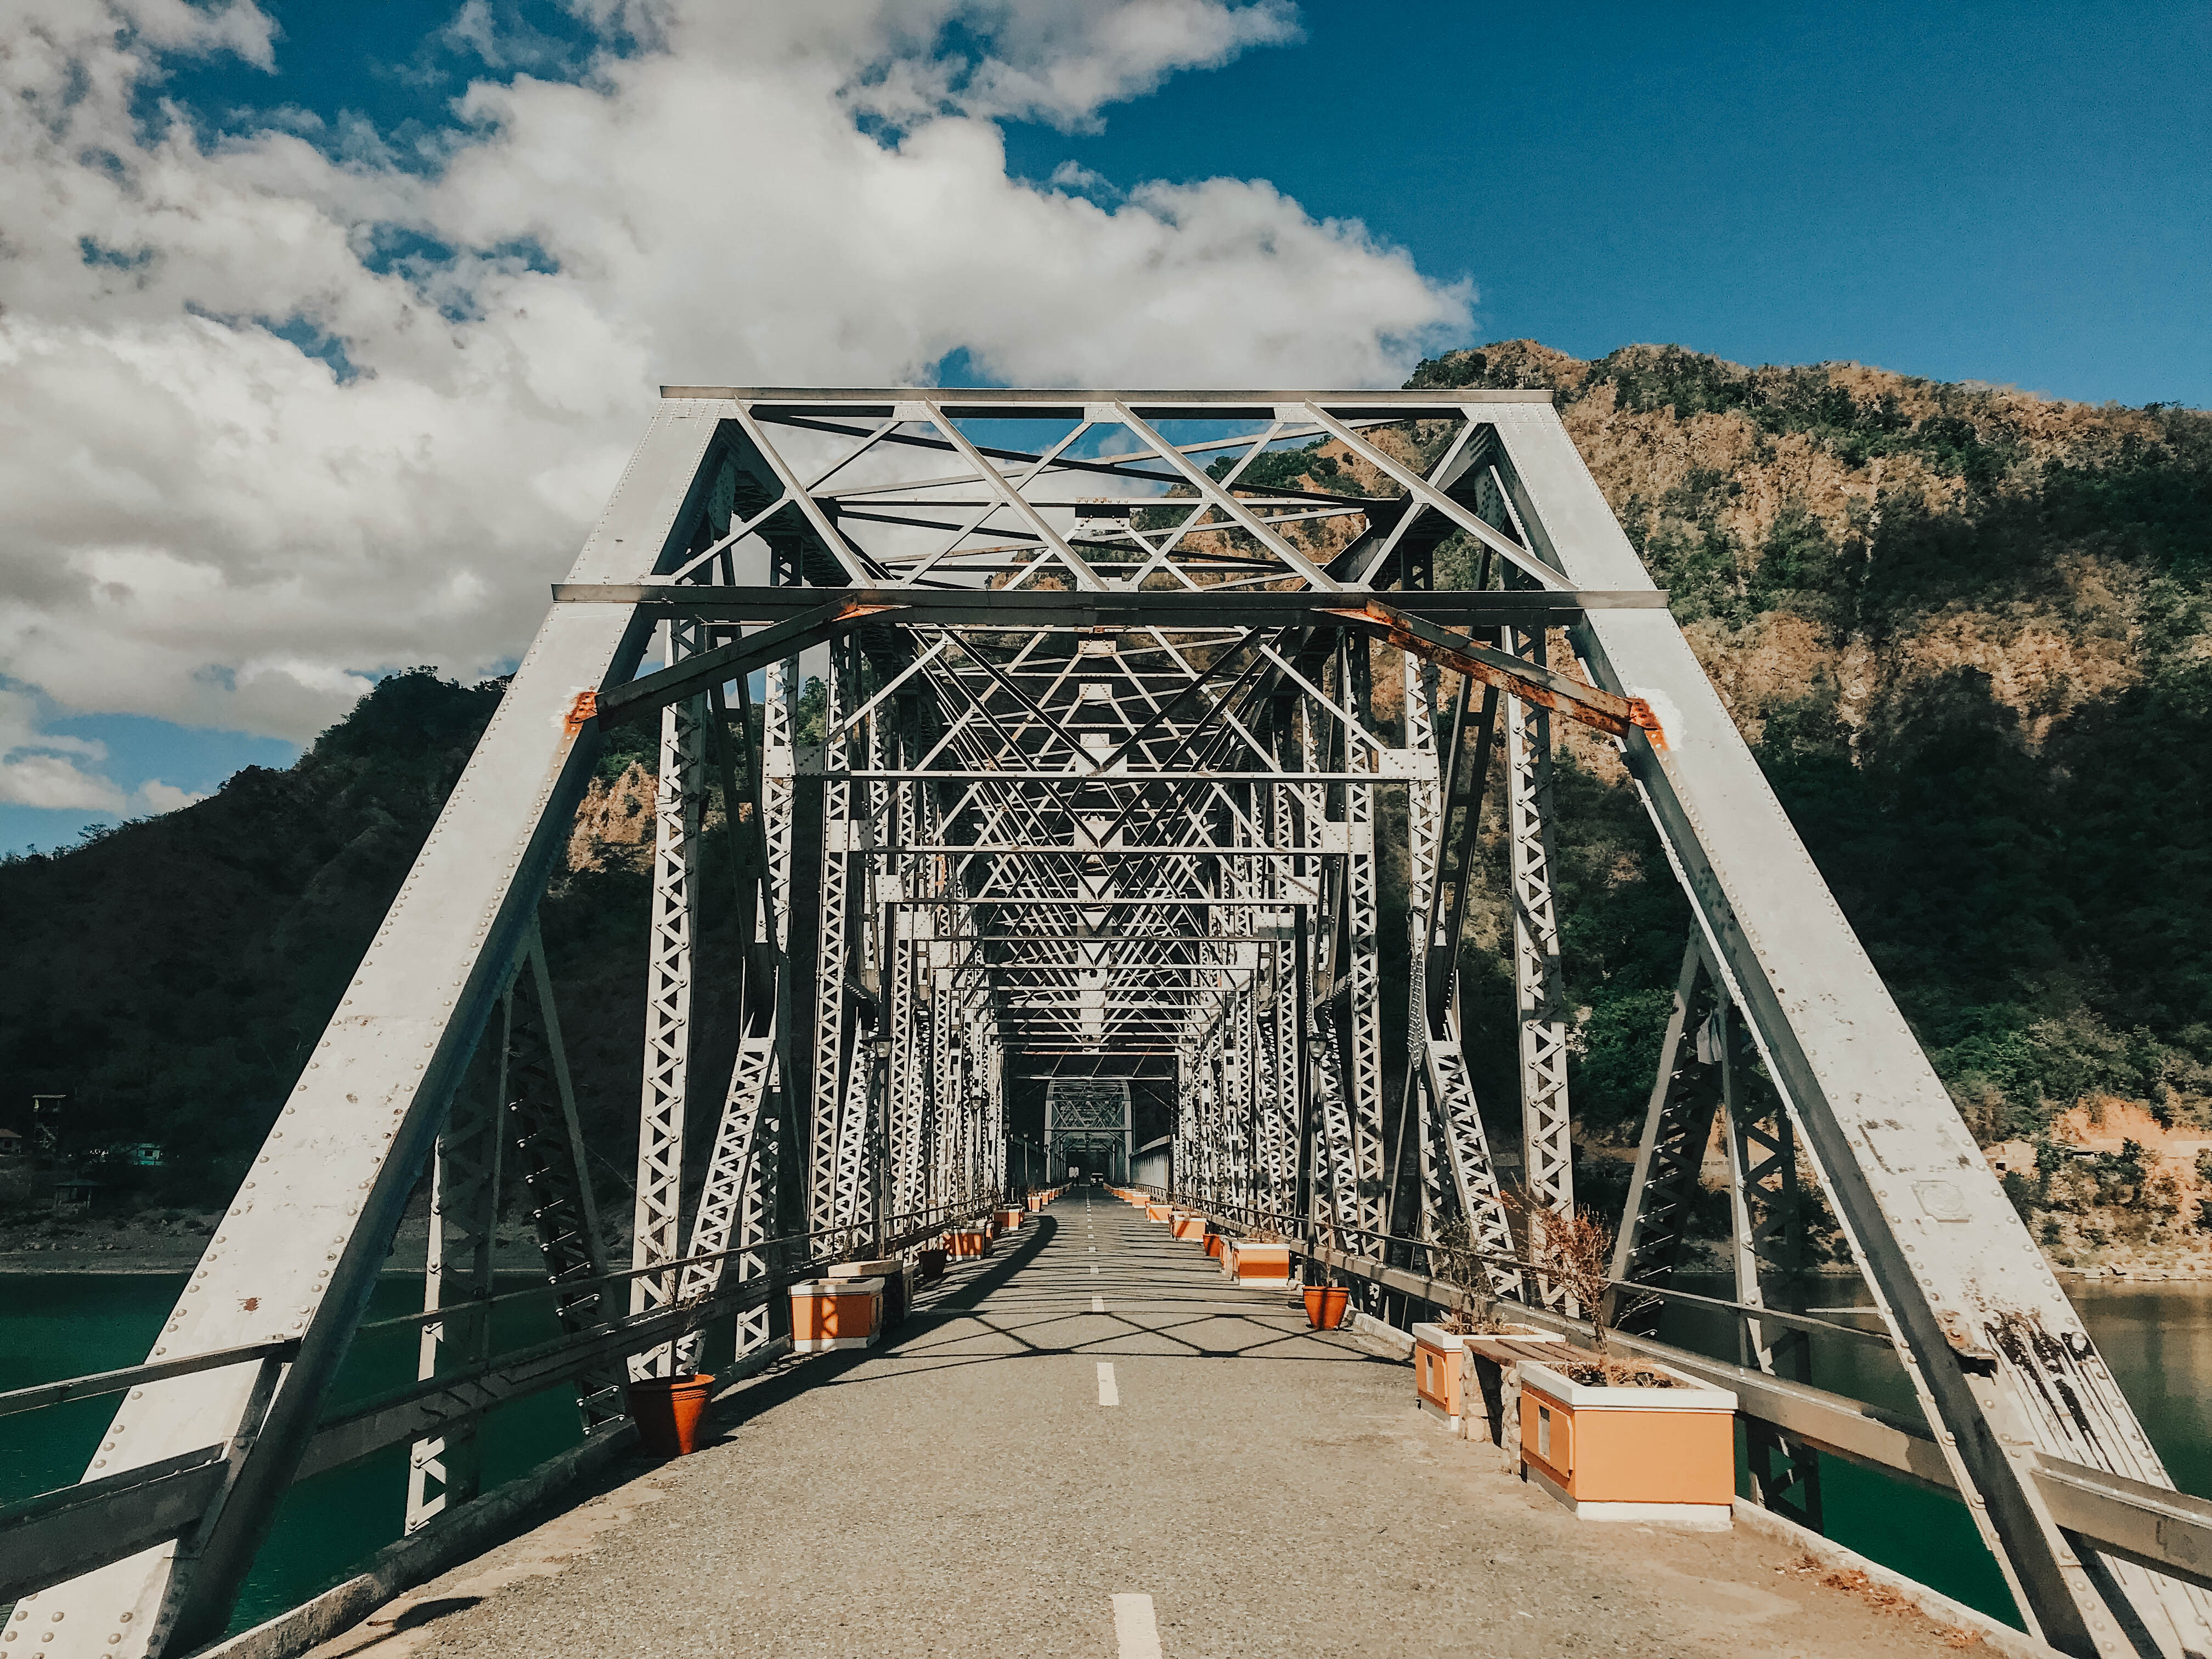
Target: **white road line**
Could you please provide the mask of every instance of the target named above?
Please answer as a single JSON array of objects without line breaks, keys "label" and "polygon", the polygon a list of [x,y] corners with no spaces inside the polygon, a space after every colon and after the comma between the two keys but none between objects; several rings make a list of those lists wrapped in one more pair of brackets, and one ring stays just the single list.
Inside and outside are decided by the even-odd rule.
[{"label": "white road line", "polygon": [[[1101,1407],[1118,1407],[1119,1398],[1113,1365],[1107,1362],[1099,1362],[1097,1365],[1098,1402]],[[1145,1598],[1148,1611],[1150,1598]],[[1157,1652],[1157,1644],[1152,1651]]]},{"label": "white road line", "polygon": [[1086,1246],[1086,1254],[1096,1254],[1096,1246]]},{"label": "white road line", "polygon": [[1105,1310],[1103,1296],[1094,1296],[1091,1300],[1091,1312],[1103,1314]]},{"label": "white road line", "polygon": [[1152,1596],[1133,1593],[1115,1593],[1111,1598],[1120,1659],[1163,1659]]},{"label": "white road line", "polygon": [[1091,1265],[1090,1270],[1091,1276],[1098,1276],[1100,1272],[1099,1265],[1094,1263]]}]

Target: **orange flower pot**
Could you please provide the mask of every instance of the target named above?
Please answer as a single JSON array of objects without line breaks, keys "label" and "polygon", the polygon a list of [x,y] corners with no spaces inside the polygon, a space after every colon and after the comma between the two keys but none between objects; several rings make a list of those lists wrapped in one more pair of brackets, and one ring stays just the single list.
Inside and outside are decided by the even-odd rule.
[{"label": "orange flower pot", "polygon": [[1341,1327],[1348,1305],[1348,1288],[1343,1286],[1309,1285],[1303,1289],[1303,1298],[1310,1329],[1334,1330]]},{"label": "orange flower pot", "polygon": [[1207,1221],[1205,1216],[1193,1212],[1182,1212],[1173,1221],[1172,1236],[1181,1241],[1202,1241],[1206,1236]]},{"label": "orange flower pot", "polygon": [[946,1235],[951,1244],[952,1255],[957,1258],[978,1258],[989,1256],[992,1252],[992,1236],[987,1229],[980,1228],[963,1230]]},{"label": "orange flower pot", "polygon": [[627,1411],[638,1425],[640,1450],[646,1455],[667,1459],[690,1454],[697,1449],[714,1381],[711,1375],[641,1379],[629,1382],[626,1389]]},{"label": "orange flower pot", "polygon": [[1145,1207],[1148,1220],[1155,1222],[1168,1222],[1170,1218],[1170,1209],[1168,1205],[1158,1203],[1147,1203]]}]

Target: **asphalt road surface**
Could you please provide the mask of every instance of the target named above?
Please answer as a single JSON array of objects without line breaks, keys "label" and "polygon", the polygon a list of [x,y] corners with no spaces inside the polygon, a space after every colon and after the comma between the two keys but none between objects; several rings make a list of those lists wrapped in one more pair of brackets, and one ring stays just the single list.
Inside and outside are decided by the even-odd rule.
[{"label": "asphalt road surface", "polygon": [[405,1597],[318,1654],[580,1659],[617,1656],[1082,1656],[1084,1659],[1213,1659],[1232,1656],[1880,1656],[1954,1653],[1966,1643],[1915,1611],[1885,1610],[1802,1568],[1796,1551],[1740,1527],[1729,1534],[1577,1520],[1414,1408],[1410,1369],[1341,1334],[1314,1334],[1285,1293],[1237,1291],[1200,1250],[1109,1195],[1073,1190],[931,1294],[884,1347],[786,1362],[725,1401],[713,1444],[672,1464],[625,1463],[586,1502]]}]

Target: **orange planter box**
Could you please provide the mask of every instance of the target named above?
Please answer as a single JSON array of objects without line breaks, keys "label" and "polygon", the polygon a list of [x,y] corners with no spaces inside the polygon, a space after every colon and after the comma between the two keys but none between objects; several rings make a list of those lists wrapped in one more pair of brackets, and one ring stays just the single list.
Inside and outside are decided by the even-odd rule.
[{"label": "orange planter box", "polygon": [[1209,1256],[1218,1259],[1221,1256],[1224,1243],[1223,1235],[1209,1232],[1205,1237],[1205,1248]]},{"label": "orange planter box", "polygon": [[1598,1520],[1671,1521],[1724,1530],[1733,1522],[1735,1395],[1671,1371],[1682,1386],[1662,1389],[1582,1385],[1546,1364],[1525,1359],[1518,1362],[1522,1471],[1579,1516]]},{"label": "orange planter box", "polygon": [[1011,1231],[1018,1230],[1022,1224],[1024,1213],[1022,1208],[1017,1206],[1000,1209],[995,1214],[996,1224],[1002,1231]]},{"label": "orange planter box", "polygon": [[827,1270],[827,1277],[834,1280],[877,1279],[884,1289],[878,1328],[883,1332],[901,1323],[910,1308],[916,1269],[901,1257],[889,1257],[834,1265]]},{"label": "orange planter box", "polygon": [[1225,1275],[1244,1288],[1269,1289],[1288,1288],[1291,1270],[1290,1246],[1285,1243],[1257,1243],[1245,1240],[1225,1238],[1220,1257]]},{"label": "orange planter box", "polygon": [[957,1258],[985,1257],[992,1254],[992,1238],[988,1231],[979,1229],[957,1231],[945,1236],[952,1255]]},{"label": "orange planter box", "polygon": [[1418,1408],[1443,1419],[1455,1435],[1462,1430],[1464,1397],[1470,1360],[1464,1337],[1429,1323],[1415,1323],[1411,1328],[1414,1340],[1413,1367]]},{"label": "orange planter box", "polygon": [[1202,1241],[1206,1236],[1206,1218],[1202,1215],[1184,1212],[1172,1224],[1173,1237],[1179,1240],[1190,1241]]},{"label": "orange planter box", "polygon": [[1149,1220],[1156,1222],[1165,1222],[1170,1219],[1170,1206],[1158,1203],[1147,1203],[1146,1206],[1146,1216]]},{"label": "orange planter box", "polygon": [[865,1347],[873,1344],[880,1330],[884,1281],[878,1278],[802,1281],[791,1286],[790,1297],[793,1352],[805,1353]]}]

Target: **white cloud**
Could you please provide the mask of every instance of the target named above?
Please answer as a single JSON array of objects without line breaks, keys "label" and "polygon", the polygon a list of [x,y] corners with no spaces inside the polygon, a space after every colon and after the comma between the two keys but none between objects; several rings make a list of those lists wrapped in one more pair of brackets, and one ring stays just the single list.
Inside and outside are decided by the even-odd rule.
[{"label": "white cloud", "polygon": [[[410,171],[360,131],[334,161],[296,113],[246,137],[202,142],[182,119],[133,123],[131,104],[169,52],[225,53],[271,65],[270,22],[246,0],[17,0],[0,76],[0,671],[66,705],[306,738],[339,714],[377,671],[426,661],[465,675],[517,655],[637,436],[659,381],[835,384],[917,379],[956,347],[1000,378],[1039,383],[1394,384],[1420,347],[1466,329],[1468,295],[1432,283],[1353,222],[1318,222],[1264,182],[1138,183],[1111,205],[1009,178],[996,118],[1017,114],[1077,129],[1170,76],[1295,37],[1296,17],[1283,0],[573,0],[649,45],[572,84],[523,77],[472,87],[434,172]],[[490,64],[544,61],[544,44],[500,33],[501,7],[456,5],[453,32]],[[91,789],[80,755],[52,744],[9,765],[8,789]],[[399,230],[459,250],[455,258],[376,269],[374,239]],[[302,326],[342,349],[349,377],[271,331]],[[943,46],[952,22],[985,49],[961,59]]]},{"label": "white cloud", "polygon": [[36,700],[24,693],[0,688],[0,804],[54,808],[82,808],[110,812],[120,811],[125,797],[111,780],[80,763],[97,763],[106,759],[106,746],[95,741],[39,731]]},{"label": "white cloud", "polygon": [[148,812],[155,814],[167,813],[208,799],[204,792],[191,792],[156,779],[149,779],[141,785],[137,793],[139,800]]}]

